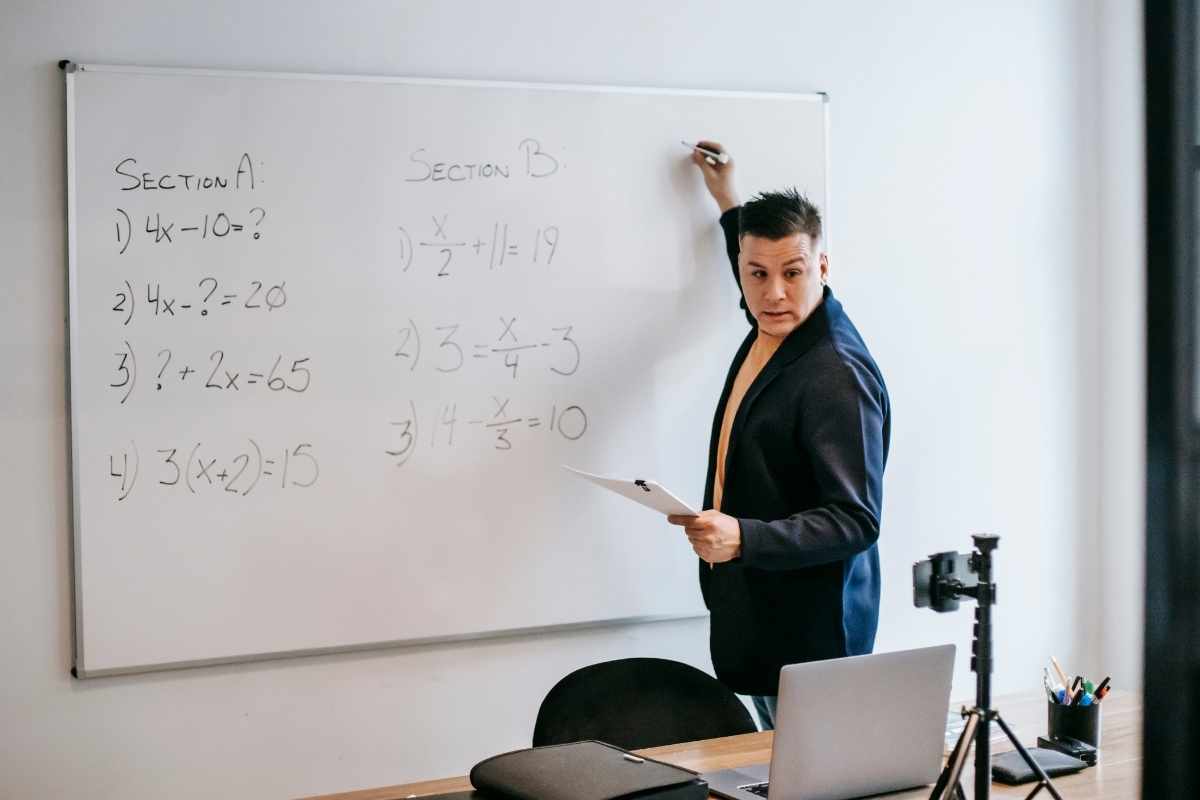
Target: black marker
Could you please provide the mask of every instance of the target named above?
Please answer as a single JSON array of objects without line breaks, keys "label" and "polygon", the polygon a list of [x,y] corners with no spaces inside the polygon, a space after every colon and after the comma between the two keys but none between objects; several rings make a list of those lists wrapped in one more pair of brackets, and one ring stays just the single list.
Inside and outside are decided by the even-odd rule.
[{"label": "black marker", "polygon": [[718,162],[722,164],[727,164],[730,159],[728,153],[715,151],[701,146],[698,144],[693,144],[681,139],[681,144],[704,155],[709,164],[715,166]]}]

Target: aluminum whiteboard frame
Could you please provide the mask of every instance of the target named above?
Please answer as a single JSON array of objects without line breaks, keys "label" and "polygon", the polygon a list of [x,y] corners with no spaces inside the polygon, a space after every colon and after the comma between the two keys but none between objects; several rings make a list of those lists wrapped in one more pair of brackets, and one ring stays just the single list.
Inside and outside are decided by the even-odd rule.
[{"label": "aluminum whiteboard frame", "polygon": [[518,89],[611,94],[637,94],[820,102],[822,107],[825,152],[824,165],[824,251],[832,252],[829,218],[830,192],[830,120],[829,95],[824,92],[797,93],[683,89],[658,87],[440,79],[362,75],[302,73],[93,64],[80,64],[67,60],[59,63],[66,79],[66,203],[68,288],[66,397],[69,442],[72,519],[71,551],[72,569],[73,652],[71,674],[77,678],[92,678],[272,660],[507,638],[675,620],[698,619],[708,614],[650,615],[465,633],[415,639],[391,640],[346,645],[147,664],[100,670],[84,670],[84,648],[81,537],[82,508],[80,504],[76,408],[70,391],[75,379],[73,354],[77,349],[77,224],[75,151],[76,129],[74,80],[77,74],[89,72],[282,80],[304,80],[474,88]]}]

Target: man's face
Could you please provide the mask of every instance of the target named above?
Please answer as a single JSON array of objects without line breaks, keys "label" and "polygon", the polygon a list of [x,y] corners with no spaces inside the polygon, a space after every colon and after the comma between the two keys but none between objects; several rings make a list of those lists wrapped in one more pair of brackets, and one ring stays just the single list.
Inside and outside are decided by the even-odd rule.
[{"label": "man's face", "polygon": [[743,293],[750,312],[757,320],[760,333],[781,338],[786,336],[807,319],[822,299],[822,282],[828,274],[828,261],[825,254],[818,252],[809,234],[799,233],[775,240],[745,234],[740,240],[739,268]]}]

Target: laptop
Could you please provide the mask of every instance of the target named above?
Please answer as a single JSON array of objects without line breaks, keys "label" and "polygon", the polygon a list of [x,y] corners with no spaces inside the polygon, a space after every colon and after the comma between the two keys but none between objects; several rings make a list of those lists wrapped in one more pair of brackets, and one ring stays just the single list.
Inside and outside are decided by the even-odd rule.
[{"label": "laptop", "polygon": [[775,734],[770,764],[703,774],[713,794],[732,800],[844,800],[935,783],[941,770],[955,650],[954,644],[790,665],[781,670]]}]

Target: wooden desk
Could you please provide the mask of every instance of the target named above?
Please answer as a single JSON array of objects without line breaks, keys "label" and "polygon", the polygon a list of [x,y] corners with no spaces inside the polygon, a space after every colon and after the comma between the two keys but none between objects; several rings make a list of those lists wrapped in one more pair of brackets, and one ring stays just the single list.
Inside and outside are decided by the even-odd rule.
[{"label": "wooden desk", "polygon": [[[1063,796],[1075,800],[1126,800],[1139,797],[1141,774],[1141,710],[1139,697],[1129,692],[1113,692],[1103,703],[1101,755],[1098,764],[1077,774],[1054,779],[1055,785]],[[700,772],[769,762],[773,733],[766,732],[667,746],[637,751],[642,754]],[[1024,744],[1033,746],[1046,729],[1046,700],[1041,691],[995,698],[996,707]],[[466,776],[322,796],[319,800],[400,800],[409,796],[467,790],[471,788]],[[1032,784],[1009,788],[993,782],[992,796],[998,798],[1025,798]],[[887,795],[888,800],[912,800],[928,798],[931,786]],[[973,752],[962,779],[969,797],[973,794]],[[1005,737],[1002,744],[994,740],[1000,729],[993,724],[993,753],[1014,749]],[[1043,791],[1038,797],[1050,797]]]}]

